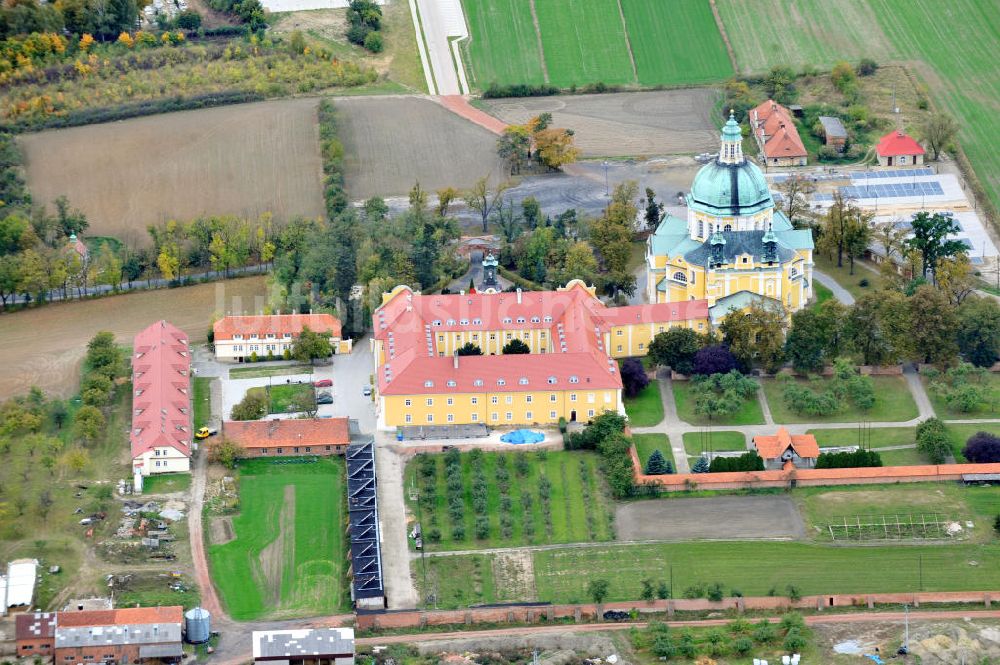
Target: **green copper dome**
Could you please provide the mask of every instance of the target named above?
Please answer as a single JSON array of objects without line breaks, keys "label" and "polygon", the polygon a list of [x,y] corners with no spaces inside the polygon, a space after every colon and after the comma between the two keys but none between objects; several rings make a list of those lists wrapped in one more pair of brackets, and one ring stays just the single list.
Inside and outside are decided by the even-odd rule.
[{"label": "green copper dome", "polygon": [[708,164],[701,169],[694,179],[688,201],[690,207],[714,216],[743,216],[753,214],[775,206],[765,178],[759,167],[748,161],[738,164],[723,164],[716,161]]}]

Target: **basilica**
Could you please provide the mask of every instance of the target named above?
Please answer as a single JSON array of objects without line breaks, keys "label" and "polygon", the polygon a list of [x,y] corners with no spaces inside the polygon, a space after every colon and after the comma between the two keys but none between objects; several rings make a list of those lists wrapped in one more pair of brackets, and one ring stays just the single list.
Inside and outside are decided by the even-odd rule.
[{"label": "basilica", "polygon": [[812,294],[813,241],[810,229],[796,230],[782,211],[777,209],[761,169],[743,156],[741,128],[732,115],[722,130],[720,155],[697,173],[687,198],[687,220],[667,215],[648,239],[646,258],[648,303],[664,303],[704,299],[708,301],[710,320],[717,325],[732,309],[741,310],[756,300],[783,307],[788,315],[804,307]]}]

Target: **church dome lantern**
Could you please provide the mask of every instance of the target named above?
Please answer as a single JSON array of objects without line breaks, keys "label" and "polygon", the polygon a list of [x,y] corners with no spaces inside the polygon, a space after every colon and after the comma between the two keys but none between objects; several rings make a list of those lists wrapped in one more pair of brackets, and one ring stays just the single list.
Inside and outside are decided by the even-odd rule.
[{"label": "church dome lantern", "polygon": [[732,111],[722,131],[719,156],[700,170],[694,179],[688,201],[689,206],[695,210],[715,217],[752,215],[775,206],[764,174],[757,165],[746,159],[742,150],[742,131]]}]

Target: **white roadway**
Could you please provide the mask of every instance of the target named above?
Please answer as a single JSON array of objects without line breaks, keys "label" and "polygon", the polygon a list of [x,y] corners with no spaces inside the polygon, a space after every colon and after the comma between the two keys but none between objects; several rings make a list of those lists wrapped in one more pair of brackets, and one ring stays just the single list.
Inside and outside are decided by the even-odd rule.
[{"label": "white roadway", "polygon": [[462,7],[461,0],[408,0],[417,33],[418,44],[428,89],[431,95],[458,95],[467,94],[469,90],[458,45],[449,38],[468,38],[468,32]]}]

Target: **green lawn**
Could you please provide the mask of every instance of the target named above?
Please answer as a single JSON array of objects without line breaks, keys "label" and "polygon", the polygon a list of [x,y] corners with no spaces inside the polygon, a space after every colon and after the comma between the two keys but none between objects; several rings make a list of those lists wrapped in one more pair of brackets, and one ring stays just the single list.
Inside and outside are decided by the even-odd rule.
[{"label": "green lawn", "polygon": [[[869,411],[860,411],[849,400],[845,400],[844,408],[839,412],[822,416],[799,415],[791,411],[785,404],[783,393],[785,379],[763,379],[763,388],[775,423],[852,422],[863,420],[877,422],[893,422],[910,420],[918,415],[918,411],[904,378],[897,376],[871,376],[874,383],[875,405]],[[810,385],[813,390],[821,391],[830,378],[821,378],[816,380],[802,379],[788,379]]]},{"label": "green lawn", "polygon": [[598,82],[609,84],[631,84],[635,79],[625,39],[624,28],[617,4],[603,0],[541,0],[535,3],[548,73],[552,84],[564,88]]},{"label": "green lawn", "polygon": [[191,479],[191,473],[172,473],[166,474],[151,475],[143,479],[143,495],[160,494],[185,491],[190,487]]},{"label": "green lawn", "polygon": [[[476,538],[476,516],[473,499],[474,477],[472,455],[467,453],[461,455],[463,508],[461,521],[465,535],[460,539],[454,538],[452,518],[449,513],[448,491],[444,455],[434,455],[433,494],[427,494],[426,487],[429,481],[420,477],[419,460],[408,463],[405,473],[405,484],[410,510],[423,526],[425,547],[429,550],[446,550],[517,546],[523,544],[537,544],[611,540],[613,536],[613,506],[606,494],[597,454],[588,452],[539,451],[522,453],[487,453],[482,456],[483,471],[487,485],[486,517],[490,526],[486,538]],[[551,485],[547,511],[539,484],[544,475]],[[502,510],[504,491],[500,466],[507,471],[506,495],[510,501],[509,513]],[[507,513],[510,517],[509,533],[505,535],[501,517]],[[518,469],[517,458],[523,455],[527,464],[523,473]],[[441,532],[440,542],[434,543],[430,534],[434,530]],[[428,498],[413,500],[418,492],[424,493]]]},{"label": "green lawn", "polygon": [[654,378],[635,398],[624,397],[624,404],[630,425],[637,427],[655,426],[663,420],[664,414],[659,381]]},{"label": "green lawn", "polygon": [[702,83],[723,80],[733,75],[733,69],[709,3],[703,0],[675,0],[668,2],[653,0],[622,0],[621,4],[636,65],[639,82],[644,85],[669,85]]},{"label": "green lawn", "polygon": [[315,393],[311,384],[281,384],[268,387],[256,387],[248,390],[246,394],[269,394],[269,413],[275,414],[280,413],[289,413],[306,411],[315,407]]},{"label": "green lawn", "polygon": [[676,465],[668,436],[665,434],[633,434],[632,439],[641,463],[644,469],[653,452],[658,449],[663,455],[666,460]]},{"label": "green lawn", "polygon": [[313,366],[306,364],[292,364],[288,365],[261,367],[251,366],[234,367],[229,370],[229,378],[236,379],[255,378],[271,376],[280,376],[300,374],[313,374]]},{"label": "green lawn", "polygon": [[954,453],[957,462],[962,463],[967,461],[961,453],[968,439],[976,433],[980,431],[985,431],[1000,436],[1000,424],[996,423],[983,423],[981,424],[951,424],[947,425],[948,435],[951,440]]},{"label": "green lawn", "polygon": [[717,452],[722,451],[736,451],[747,450],[746,438],[741,432],[733,431],[714,431],[708,432],[688,432],[683,435],[685,449],[688,456],[699,457],[704,452],[709,450]]},{"label": "green lawn", "polygon": [[[1000,557],[1000,545],[960,544],[948,546],[868,547],[834,547],[803,543],[752,542],[710,543],[706,542],[545,550],[533,553],[536,598],[557,603],[585,602],[588,598],[586,588],[589,581],[602,578],[611,581],[608,601],[640,598],[642,580],[646,578],[669,581],[671,569],[676,596],[694,584],[719,582],[727,589],[736,588],[746,595],[766,595],[773,589],[781,592],[791,583],[803,594],[904,592],[918,589],[920,581],[918,571],[922,559],[923,589],[927,591],[971,590],[995,587],[1000,581],[1000,566],[988,564]],[[781,562],[776,566],[756,565],[761,562]]]},{"label": "green lawn", "polygon": [[755,398],[745,401],[740,409],[735,413],[729,416],[713,419],[710,423],[707,418],[695,414],[694,410],[693,389],[693,381],[672,381],[673,389],[678,415],[681,420],[696,426],[716,426],[749,425],[764,424],[764,419],[759,400]]},{"label": "green lawn", "polygon": [[862,445],[873,448],[881,448],[890,446],[915,445],[915,427],[891,427],[889,428],[870,428],[862,430],[858,428],[832,429],[809,429],[808,433],[815,435],[820,447],[830,447]]},{"label": "green lawn", "polygon": [[880,62],[899,61],[918,63],[911,70],[920,83],[929,88],[932,105],[956,117],[960,128],[959,139],[994,204],[1000,206],[1000,151],[995,130],[996,99],[1000,99],[1000,69],[995,66],[995,48],[1000,30],[1000,16],[994,0],[952,0],[944,4],[937,0],[874,0],[860,3],[853,0],[800,0],[790,12],[787,0],[760,0],[750,3],[739,0],[719,0],[718,6],[742,73],[763,73],[775,65],[789,65],[797,69],[809,64],[827,69],[840,59],[855,63],[865,55]]},{"label": "green lawn", "polygon": [[[832,261],[825,255],[817,251],[814,255],[815,268],[833,279],[857,299],[873,292],[881,286],[882,279],[880,275],[869,270],[856,262],[854,275],[850,275],[850,266],[845,256],[842,267],[837,267],[835,257]],[[861,280],[867,280],[868,286],[861,286]]]},{"label": "green lawn", "polygon": [[963,412],[949,407],[945,399],[929,387],[931,383],[925,376],[921,378],[936,414],[943,419],[991,419],[1000,418],[1000,375],[987,372],[984,383],[988,397],[971,412]]},{"label": "green lawn", "polygon": [[211,394],[210,385],[213,377],[194,377],[192,390],[193,412],[194,427],[196,430],[209,424],[211,419]]},{"label": "green lawn", "polygon": [[819,282],[814,280],[813,283],[814,295],[815,299],[813,305],[814,308],[833,298],[833,294],[831,290]]},{"label": "green lawn", "polygon": [[529,3],[524,0],[463,0],[465,14],[471,33],[468,49],[472,60],[470,69],[474,79],[473,84],[484,90],[492,83],[507,84],[519,83],[532,84],[544,84],[544,76],[538,38],[532,18]]},{"label": "green lawn", "polygon": [[489,555],[461,555],[463,556],[423,557],[411,563],[411,575],[424,606],[444,609],[496,603],[502,600],[521,600],[528,595],[525,590],[519,598],[502,598],[498,596],[498,589],[494,580],[493,557]]},{"label": "green lawn", "polygon": [[210,546],[208,551],[213,579],[229,614],[238,621],[272,617],[287,618],[330,614],[347,609],[351,605],[345,575],[346,565],[344,463],[342,458],[331,458],[307,464],[276,464],[271,460],[254,460],[241,463],[239,473],[241,512],[232,519],[236,538],[228,543]]}]

